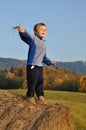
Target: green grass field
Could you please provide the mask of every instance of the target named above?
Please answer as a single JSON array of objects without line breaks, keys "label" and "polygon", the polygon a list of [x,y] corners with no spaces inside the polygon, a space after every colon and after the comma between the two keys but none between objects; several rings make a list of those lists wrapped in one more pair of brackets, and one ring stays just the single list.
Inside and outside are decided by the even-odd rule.
[{"label": "green grass field", "polygon": [[[45,90],[45,97],[47,100],[52,102],[54,103],[58,102],[56,103],[61,103],[65,105],[70,107],[72,113],[75,126],[75,130],[86,130],[86,93],[72,92],[55,91],[53,91]],[[18,89],[19,90],[8,90],[17,94],[25,95],[26,94],[26,90],[22,90]]]}]

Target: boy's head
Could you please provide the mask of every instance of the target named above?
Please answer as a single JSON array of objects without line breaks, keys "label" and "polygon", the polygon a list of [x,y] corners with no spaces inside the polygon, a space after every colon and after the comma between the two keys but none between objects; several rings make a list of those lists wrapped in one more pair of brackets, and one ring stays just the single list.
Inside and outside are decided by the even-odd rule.
[{"label": "boy's head", "polygon": [[34,34],[39,36],[40,38],[44,38],[46,35],[47,28],[45,24],[43,23],[38,23],[34,26],[33,30],[34,28]]}]

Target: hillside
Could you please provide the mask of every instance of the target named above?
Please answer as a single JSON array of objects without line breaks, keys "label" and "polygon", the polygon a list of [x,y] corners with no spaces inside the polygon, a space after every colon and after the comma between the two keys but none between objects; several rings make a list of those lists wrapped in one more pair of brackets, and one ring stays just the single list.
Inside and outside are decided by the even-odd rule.
[{"label": "hillside", "polygon": [[[86,62],[81,61],[69,62],[61,62],[57,61],[57,66],[55,67],[59,68],[63,68],[71,71],[77,73],[86,75]],[[11,67],[14,66],[12,67],[21,66],[25,66],[26,64],[26,60],[22,60],[10,58],[0,58],[0,69],[3,69],[10,70]]]},{"label": "hillside", "polygon": [[[79,61],[75,62],[58,62],[56,68],[48,67],[45,66],[44,73],[44,88],[47,89],[61,90],[66,91],[75,91],[86,92],[86,76],[84,75],[83,74],[84,72],[85,75],[86,68],[86,63],[84,62]],[[2,67],[0,68],[6,69],[0,71],[0,88],[10,89],[15,88],[15,89],[20,88],[25,88],[27,87],[26,78],[26,69],[25,64],[26,66],[26,60],[21,60],[8,58],[0,58],[0,62]],[[81,72],[82,74],[82,75],[80,75]],[[71,68],[71,72],[70,70]],[[81,71],[79,71],[80,69]],[[83,73],[82,71],[83,69]],[[78,72],[79,74],[77,74]],[[67,69],[64,69],[65,68]],[[7,70],[9,71],[6,71]]]},{"label": "hillside", "polygon": [[22,60],[10,58],[0,58],[0,69],[3,69],[10,70],[11,67],[14,66],[12,67],[21,66],[25,66],[26,64],[26,60]]},{"label": "hillside", "polygon": [[[82,75],[79,75],[70,71],[66,70],[62,68],[47,68],[45,67],[43,72],[44,80],[44,89],[58,90],[67,91],[72,91],[76,92],[74,91],[86,92],[86,76]],[[0,88],[3,89],[14,89],[23,88],[21,89],[27,88],[26,75],[26,67],[24,66],[19,66],[17,67],[13,67],[9,70],[11,71],[4,70],[0,70]]]},{"label": "hillside", "polygon": [[73,62],[58,62],[58,67],[64,68],[70,70],[70,71],[75,72],[81,74],[85,74],[86,76],[86,62],[80,61],[77,61]]}]

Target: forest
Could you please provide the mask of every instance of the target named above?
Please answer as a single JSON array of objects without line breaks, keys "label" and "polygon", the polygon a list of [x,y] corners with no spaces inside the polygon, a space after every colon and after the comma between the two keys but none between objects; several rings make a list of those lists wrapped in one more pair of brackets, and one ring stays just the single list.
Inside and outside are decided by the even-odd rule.
[{"label": "forest", "polygon": [[[84,75],[80,75],[73,72],[71,72],[62,68],[48,68],[44,67],[43,73],[44,79],[44,89],[53,90],[69,91],[74,92],[86,92],[86,76]],[[0,70],[0,88],[3,89],[19,89],[19,88],[23,89],[27,88],[26,73],[26,68],[25,66],[13,67],[13,65],[9,71],[7,70]]]}]

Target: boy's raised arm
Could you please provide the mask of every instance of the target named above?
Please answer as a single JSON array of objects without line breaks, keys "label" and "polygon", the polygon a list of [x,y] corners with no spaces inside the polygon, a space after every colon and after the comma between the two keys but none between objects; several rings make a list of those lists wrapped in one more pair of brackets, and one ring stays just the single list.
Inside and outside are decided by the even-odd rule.
[{"label": "boy's raised arm", "polygon": [[32,41],[33,40],[33,36],[31,35],[29,34],[31,33],[27,33],[27,31],[22,27],[18,25],[19,26],[14,26],[13,29],[18,31],[21,39],[26,43],[30,45],[30,42],[32,44],[31,40]]}]

